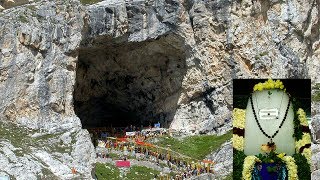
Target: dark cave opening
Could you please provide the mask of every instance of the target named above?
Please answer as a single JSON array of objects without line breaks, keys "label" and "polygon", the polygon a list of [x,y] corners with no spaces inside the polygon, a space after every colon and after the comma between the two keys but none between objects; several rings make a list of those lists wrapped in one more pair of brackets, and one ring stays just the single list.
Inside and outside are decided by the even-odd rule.
[{"label": "dark cave opening", "polygon": [[81,47],[79,53],[76,72],[76,80],[74,94],[74,106],[75,112],[81,120],[83,128],[108,127],[125,127],[133,124],[137,127],[153,125],[153,123],[160,122],[162,127],[169,127],[178,106],[177,103],[180,96],[182,83],[186,70],[185,56],[183,44],[180,40],[172,36],[167,36],[156,40],[140,42],[110,43],[103,43],[110,40],[99,39],[93,45]]},{"label": "dark cave opening", "polygon": [[[139,123],[138,118],[136,115],[136,113],[127,109],[123,109],[122,107],[118,107],[112,104],[105,101],[105,97],[99,97],[97,98],[95,97],[87,101],[76,101],[75,103],[76,111],[78,115],[82,121],[82,124],[84,128],[89,127],[98,127],[102,126],[119,127],[125,127],[129,125],[127,124],[135,124]],[[105,120],[109,120],[106,123]]]}]

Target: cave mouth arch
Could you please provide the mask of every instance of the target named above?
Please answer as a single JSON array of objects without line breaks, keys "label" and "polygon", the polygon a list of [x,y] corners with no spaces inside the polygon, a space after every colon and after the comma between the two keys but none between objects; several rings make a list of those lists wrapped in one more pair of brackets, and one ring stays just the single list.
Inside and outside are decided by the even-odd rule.
[{"label": "cave mouth arch", "polygon": [[138,127],[153,125],[153,123],[160,122],[162,127],[169,127],[174,117],[175,112],[178,107],[178,101],[182,91],[182,82],[187,69],[186,64],[186,55],[183,41],[177,37],[168,35],[157,39],[141,42],[130,42],[116,43],[107,39],[99,39],[89,45],[82,45],[79,51],[76,73],[76,81],[74,91],[74,108],[76,115],[80,118],[83,128],[110,127],[125,127],[131,125]]}]

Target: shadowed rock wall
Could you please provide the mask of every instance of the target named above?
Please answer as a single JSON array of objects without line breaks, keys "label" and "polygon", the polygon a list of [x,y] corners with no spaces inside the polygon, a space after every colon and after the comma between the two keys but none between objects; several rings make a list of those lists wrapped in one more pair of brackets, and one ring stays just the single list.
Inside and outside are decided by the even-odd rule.
[{"label": "shadowed rock wall", "polygon": [[131,124],[147,126],[159,121],[163,125],[168,127],[172,120],[178,105],[177,101],[181,93],[181,83],[186,72],[185,55],[182,42],[175,41],[175,37],[169,36],[155,40],[137,43],[117,44],[85,48],[80,49],[75,89],[74,96],[75,104],[75,110],[82,122],[82,126],[113,126],[124,127]]}]

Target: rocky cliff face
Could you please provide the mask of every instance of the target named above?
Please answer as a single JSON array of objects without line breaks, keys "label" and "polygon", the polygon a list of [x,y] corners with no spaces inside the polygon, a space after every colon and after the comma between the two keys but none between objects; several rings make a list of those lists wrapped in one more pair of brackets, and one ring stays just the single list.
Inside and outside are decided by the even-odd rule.
[{"label": "rocky cliff face", "polygon": [[[81,122],[74,112],[73,107],[73,95],[76,72],[71,68],[76,66],[78,49],[81,39],[81,34],[83,27],[83,18],[85,10],[78,1],[46,1],[7,9],[0,14],[0,47],[1,51],[0,60],[0,71],[1,77],[0,86],[1,138],[0,162],[1,160],[0,174],[6,174],[18,179],[54,179],[58,177],[64,179],[80,176],[86,178],[90,178],[95,156],[88,132],[81,129]],[[71,168],[76,168],[79,174],[74,176],[71,172]]]},{"label": "rocky cliff face", "polygon": [[[145,124],[159,121],[167,126],[187,134],[208,133],[223,133],[231,127],[230,112],[232,105],[232,78],[272,77],[277,78],[311,78],[313,83],[319,83],[320,56],[319,25],[320,4],[318,0],[301,1],[297,0],[238,1],[222,0],[208,1],[186,0],[142,0],[122,1],[108,0],[85,6],[76,0],[49,0],[18,6],[4,10],[0,14],[0,119],[4,127],[14,126],[26,142],[39,138],[38,144],[30,143],[19,144],[20,140],[8,136],[1,140],[0,161],[10,165],[0,168],[0,174],[8,174],[16,178],[27,179],[43,178],[50,175],[65,179],[72,177],[70,168],[74,167],[79,171],[78,176],[89,179],[94,157],[94,152],[87,132],[81,126],[91,126],[100,123],[120,125],[116,120],[129,118],[111,112],[118,112],[130,114],[130,122]],[[319,133],[319,126],[315,126],[314,132]],[[22,171],[13,171],[14,167],[19,167]],[[15,151],[22,149],[20,154]],[[320,167],[314,166],[314,171]]]}]

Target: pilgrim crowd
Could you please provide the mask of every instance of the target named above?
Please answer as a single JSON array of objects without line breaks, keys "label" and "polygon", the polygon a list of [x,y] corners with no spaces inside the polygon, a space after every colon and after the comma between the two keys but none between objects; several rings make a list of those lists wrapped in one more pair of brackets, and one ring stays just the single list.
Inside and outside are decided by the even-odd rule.
[{"label": "pilgrim crowd", "polygon": [[[153,138],[171,134],[168,130],[163,128],[151,128],[151,127],[141,130],[133,126],[129,126],[124,128],[115,128],[109,129],[105,128],[97,129],[93,129],[89,130],[92,139],[97,150],[97,157],[102,158],[111,158],[111,154],[115,152],[122,155],[121,159],[126,160],[129,158],[134,158],[139,161],[143,161],[144,160],[148,161],[153,162],[159,166],[165,164],[170,170],[175,172],[179,172],[175,178],[179,180],[199,175],[205,173],[213,173],[212,166],[212,161],[198,161],[182,155],[171,150],[167,148],[162,148],[149,143],[145,142],[148,138]],[[159,177],[161,179],[166,179],[168,175],[161,173]]]},{"label": "pilgrim crowd", "polygon": [[145,129],[139,130],[141,129],[131,125],[124,128],[105,128],[107,127],[99,128],[89,128],[88,130],[90,133],[91,138],[95,145],[96,147],[98,140],[105,140],[109,137],[115,137],[117,138],[122,137],[139,140],[142,141],[146,140],[148,138],[158,137],[159,136],[166,135],[169,133],[167,129],[163,128],[153,128],[149,127]]}]

